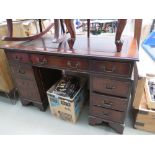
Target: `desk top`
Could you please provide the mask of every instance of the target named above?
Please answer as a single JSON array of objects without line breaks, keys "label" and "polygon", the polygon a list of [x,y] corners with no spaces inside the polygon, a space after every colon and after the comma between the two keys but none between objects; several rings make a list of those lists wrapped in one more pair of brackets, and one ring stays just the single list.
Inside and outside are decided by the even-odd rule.
[{"label": "desk top", "polygon": [[95,36],[91,35],[89,39],[88,39],[86,35],[77,35],[73,49],[71,50],[68,45],[67,39],[65,39],[63,43],[59,44],[60,43],[54,43],[52,42],[53,38],[52,36],[48,37],[47,36],[36,40],[23,42],[6,42],[6,44],[5,45],[1,45],[0,48],[7,49],[14,51],[21,51],[29,53],[35,53],[46,54],[64,56],[74,56],[72,55],[79,57],[89,57],[101,59],[115,59],[131,61],[137,61],[138,59],[138,52],[136,40],[132,37],[126,36],[122,36],[123,41],[124,41],[123,45],[122,50],[121,52],[116,52],[115,40],[115,36],[111,34],[103,34],[105,35]]}]

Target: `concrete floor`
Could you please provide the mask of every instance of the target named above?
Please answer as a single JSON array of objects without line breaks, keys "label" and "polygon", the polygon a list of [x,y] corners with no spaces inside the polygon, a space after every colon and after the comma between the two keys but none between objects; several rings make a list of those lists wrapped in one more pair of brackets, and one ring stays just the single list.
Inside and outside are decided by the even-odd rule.
[{"label": "concrete floor", "polygon": [[[85,106],[83,110],[77,123],[75,124],[61,120],[51,115],[49,107],[46,112],[41,112],[38,108],[31,106],[22,106],[20,101],[17,101],[16,105],[12,105],[9,99],[4,96],[0,96],[0,134],[2,135],[7,134],[5,135],[24,134],[41,134],[48,135],[46,134],[53,135],[84,135],[119,135],[109,127],[105,125],[93,126],[88,125],[88,106]],[[132,123],[130,113],[128,113],[129,117],[128,115],[126,122],[126,126],[124,130],[124,135],[140,135],[153,134],[151,133],[138,130],[137,130],[132,127]]]}]

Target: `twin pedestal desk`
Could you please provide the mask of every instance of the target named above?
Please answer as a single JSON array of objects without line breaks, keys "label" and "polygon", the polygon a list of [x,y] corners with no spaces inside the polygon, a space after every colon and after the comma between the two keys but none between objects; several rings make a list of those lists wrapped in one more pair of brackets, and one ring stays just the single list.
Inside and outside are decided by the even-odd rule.
[{"label": "twin pedestal desk", "polygon": [[47,108],[48,104],[46,92],[53,83],[60,78],[63,70],[81,73],[86,73],[90,77],[89,88],[90,92],[89,114],[89,125],[96,125],[105,122],[116,131],[122,134],[125,126],[125,119],[128,107],[132,92],[132,82],[131,78],[135,62],[138,60],[138,50],[136,41],[133,37],[123,36],[124,43],[121,52],[116,52],[114,37],[115,36],[107,35],[99,37],[92,36],[88,39],[86,36],[78,35],[74,45],[74,49],[70,50],[67,41],[65,41],[60,44],[52,42],[52,38],[46,37],[37,40],[26,42],[9,42],[1,47],[5,50],[12,72],[16,85],[18,89],[21,101],[23,105],[33,104],[38,107],[43,111]]}]

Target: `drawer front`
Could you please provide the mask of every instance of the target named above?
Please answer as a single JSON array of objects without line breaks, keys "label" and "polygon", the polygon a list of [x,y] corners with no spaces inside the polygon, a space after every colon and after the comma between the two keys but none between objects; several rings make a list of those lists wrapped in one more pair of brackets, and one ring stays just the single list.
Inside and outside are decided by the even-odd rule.
[{"label": "drawer front", "polygon": [[89,70],[89,61],[85,59],[73,58],[69,58],[65,60],[66,62],[65,61],[66,65],[66,68],[70,70],[78,70],[85,71]]},{"label": "drawer front", "polygon": [[40,96],[36,83],[33,81],[25,80],[16,78],[16,82],[17,86],[20,96],[26,99],[30,99],[35,101],[39,101],[40,103],[41,99]]},{"label": "drawer front", "polygon": [[91,79],[92,85],[92,91],[98,92],[99,93],[103,93],[116,96],[123,97],[128,97],[130,91],[131,83],[128,81],[124,81],[113,79],[108,78],[104,77],[99,77],[93,76],[91,77],[92,81]]},{"label": "drawer front", "polygon": [[31,66],[27,64],[23,64],[17,63],[13,65],[11,65],[11,69],[14,76],[20,78],[34,80],[35,78],[34,79],[34,74]]},{"label": "drawer front", "polygon": [[114,97],[109,96],[105,95],[95,94],[97,93],[92,93],[91,96],[91,105],[94,105],[107,108],[121,111],[126,111],[127,107],[128,104],[127,99],[125,99]]},{"label": "drawer front", "polygon": [[133,68],[133,63],[127,62],[123,62],[107,61],[97,61],[93,60],[92,62],[91,60],[90,66],[90,70],[96,72],[100,72],[106,74],[125,76],[127,77],[131,76]]},{"label": "drawer front", "polygon": [[108,109],[95,106],[91,106],[90,109],[90,115],[102,118],[106,120],[110,120],[115,122],[124,123],[125,117],[125,112],[121,112],[113,110]]},{"label": "drawer front", "polygon": [[29,56],[29,55],[25,53],[15,52],[7,52],[7,56],[9,60],[9,61],[14,62],[26,63],[30,63]]},{"label": "drawer front", "polygon": [[59,68],[62,69],[66,69],[78,71],[78,70],[85,71],[89,69],[89,64],[88,60],[84,59],[74,58],[70,58],[55,56],[51,56],[37,55],[33,55],[35,54],[31,55],[31,60],[33,64],[38,65],[45,65],[51,67]]}]

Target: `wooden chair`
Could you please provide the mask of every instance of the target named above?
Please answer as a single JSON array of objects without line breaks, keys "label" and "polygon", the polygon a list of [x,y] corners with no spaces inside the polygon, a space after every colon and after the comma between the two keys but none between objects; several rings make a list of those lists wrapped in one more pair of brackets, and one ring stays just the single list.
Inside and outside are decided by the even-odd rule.
[{"label": "wooden chair", "polygon": [[[127,19],[118,19],[118,25],[115,37],[116,50],[117,52],[121,52],[121,50],[123,45],[123,41],[121,39],[122,34],[127,22]],[[76,38],[75,29],[73,23],[71,19],[67,19],[69,20],[65,20],[65,22],[71,37],[70,40],[70,44],[71,42],[70,48],[73,48],[74,42]],[[137,41],[138,47],[139,45],[140,37],[141,33],[142,19],[135,19],[134,33],[134,37]],[[90,35],[90,19],[87,19],[87,36],[89,39]]]},{"label": "wooden chair", "polygon": [[30,40],[28,41],[33,40],[39,38],[48,32],[54,25],[54,23],[51,23],[43,32],[42,29],[41,18],[39,21],[40,33],[37,34],[32,36],[24,37],[13,37],[13,23],[12,19],[8,19],[6,20],[7,22],[8,32],[8,36],[4,36],[2,39],[2,40],[7,41],[26,41]]},{"label": "wooden chair", "polygon": [[[53,24],[52,22],[43,32],[42,28],[41,19],[39,19],[40,33],[33,36],[25,37],[14,37],[12,36],[13,32],[13,24],[11,19],[7,19],[8,32],[8,36],[3,38],[3,40],[8,41],[22,41],[33,40],[39,38],[49,31],[54,25],[55,29],[55,42],[62,42],[64,39],[66,32],[64,26],[64,22],[65,24],[67,29],[70,35],[70,37],[68,40],[69,46],[72,50],[73,48],[76,37],[76,34],[74,26],[73,21],[72,19],[55,19]],[[123,41],[121,39],[122,34],[127,22],[127,19],[118,19],[118,25],[115,37],[116,51],[120,53],[123,45]],[[135,39],[136,37],[137,43],[139,45],[141,31],[142,21],[141,19],[135,19],[134,36]],[[87,36],[89,39],[90,35],[90,19],[87,19]],[[62,34],[60,37],[59,30],[61,25]]]}]

